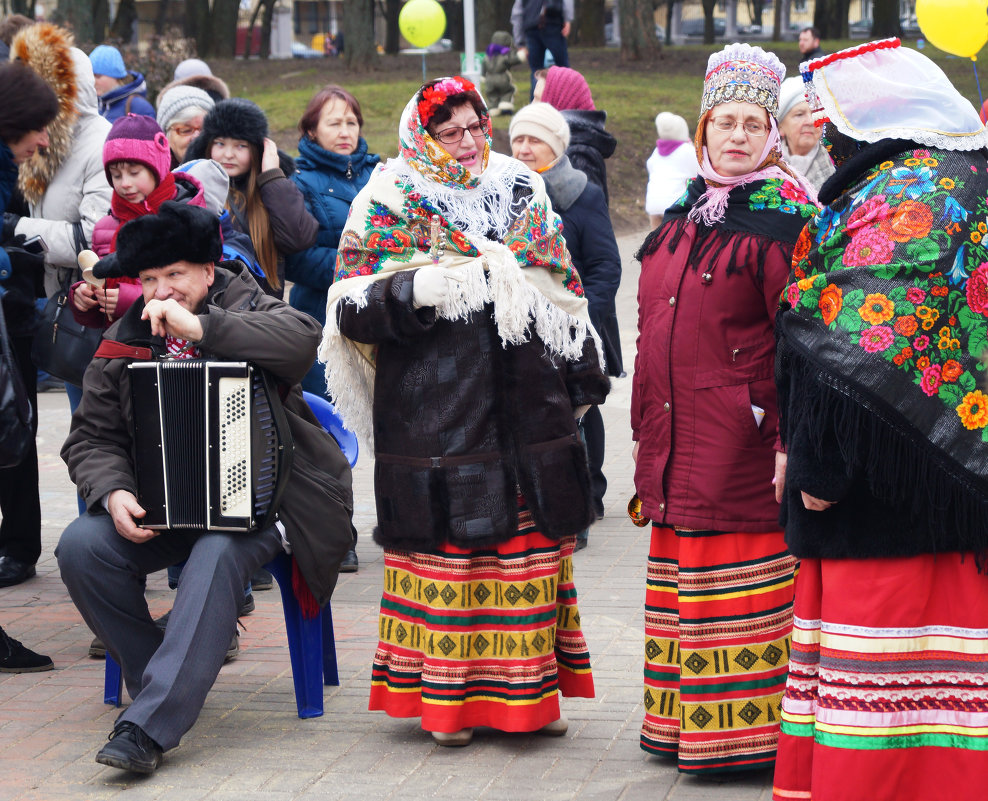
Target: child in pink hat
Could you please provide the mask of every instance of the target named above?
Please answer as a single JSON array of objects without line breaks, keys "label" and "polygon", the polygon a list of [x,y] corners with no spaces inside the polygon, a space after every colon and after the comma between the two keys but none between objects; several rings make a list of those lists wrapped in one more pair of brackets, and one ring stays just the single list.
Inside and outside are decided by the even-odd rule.
[{"label": "child in pink hat", "polygon": [[[195,179],[185,174],[178,177],[170,172],[171,152],[167,137],[152,117],[128,114],[114,121],[103,147],[103,161],[108,181],[113,188],[110,213],[96,223],[92,237],[92,249],[101,257],[115,251],[116,236],[120,227],[136,217],[156,213],[164,201],[178,199],[200,206],[204,205],[201,187]],[[137,278],[107,278],[103,287],[96,287],[83,281],[74,284],[71,292],[73,313],[80,324],[103,328],[119,317],[141,293]]]}]

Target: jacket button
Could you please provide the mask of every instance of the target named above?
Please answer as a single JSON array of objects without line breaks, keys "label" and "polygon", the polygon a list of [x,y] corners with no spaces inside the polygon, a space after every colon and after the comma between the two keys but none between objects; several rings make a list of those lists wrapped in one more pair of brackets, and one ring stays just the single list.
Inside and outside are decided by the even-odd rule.
[{"label": "jacket button", "polygon": [[658,508],[659,508],[660,511],[664,511],[665,507],[665,505],[664,503],[660,503]]},{"label": "jacket button", "polygon": [[666,412],[670,411],[671,407],[671,405],[667,402],[663,404],[663,408]]},{"label": "jacket button", "polygon": [[676,302],[676,298],[674,296],[669,298],[669,304],[670,306],[674,306]]}]

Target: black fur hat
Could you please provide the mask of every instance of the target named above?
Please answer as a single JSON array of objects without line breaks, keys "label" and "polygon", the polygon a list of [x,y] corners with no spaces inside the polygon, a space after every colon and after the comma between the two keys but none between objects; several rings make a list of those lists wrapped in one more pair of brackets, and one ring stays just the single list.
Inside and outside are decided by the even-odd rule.
[{"label": "black fur hat", "polygon": [[203,208],[169,200],[162,204],[158,213],[137,217],[121,227],[117,235],[116,252],[100,260],[93,268],[94,276],[103,278],[127,276],[138,277],[141,270],[159,268],[180,261],[186,261],[196,264],[216,263],[222,259],[222,245],[219,220],[215,215]]},{"label": "black fur hat", "polygon": [[253,102],[244,98],[230,98],[217,103],[204,119],[202,131],[189,145],[184,159],[188,161],[199,158],[211,158],[208,149],[212,140],[221,137],[245,140],[256,147],[259,153],[263,153],[264,141],[268,134],[268,123],[264,112]]}]

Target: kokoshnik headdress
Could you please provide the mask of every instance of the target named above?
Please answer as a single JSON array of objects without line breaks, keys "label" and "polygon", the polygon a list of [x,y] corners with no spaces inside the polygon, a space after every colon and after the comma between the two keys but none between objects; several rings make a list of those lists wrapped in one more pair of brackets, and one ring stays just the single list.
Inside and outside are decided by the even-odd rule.
[{"label": "kokoshnik headdress", "polygon": [[706,72],[700,110],[701,116],[711,108],[719,104],[733,101],[753,103],[763,107],[774,117],[778,110],[780,86],[785,74],[785,67],[775,55],[760,48],[743,43],[735,43],[709,57]]},{"label": "kokoshnik headdress", "polygon": [[859,142],[874,143],[882,140],[903,139],[928,146],[948,150],[975,150],[988,146],[988,134],[974,106],[956,90],[942,70],[931,60],[917,51],[902,47],[899,39],[893,38],[868,43],[803,63],[800,67],[815,124],[819,126],[829,121],[841,133]]}]

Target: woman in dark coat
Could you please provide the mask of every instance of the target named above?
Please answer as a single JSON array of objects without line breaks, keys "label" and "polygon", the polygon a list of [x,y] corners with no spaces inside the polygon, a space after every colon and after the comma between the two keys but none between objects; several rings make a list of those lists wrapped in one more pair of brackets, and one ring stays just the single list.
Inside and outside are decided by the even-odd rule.
[{"label": "woman in dark coat", "polygon": [[375,173],[355,200],[340,243],[336,279],[329,292],[326,330],[319,356],[327,368],[328,388],[348,427],[374,440],[378,524],[374,537],[385,549],[385,585],[380,622],[381,637],[373,668],[370,707],[398,717],[418,717],[441,745],[466,745],[478,725],[508,731],[564,733],[558,695],[593,696],[588,653],[578,622],[571,558],[576,536],[593,518],[586,461],[574,418],[586,406],[602,402],[608,390],[580,281],[571,265],[541,180],[514,159],[490,152],[492,132],[486,107],[472,84],[459,76],[427,83],[406,106],[399,129],[401,154]]},{"label": "woman in dark coat", "polygon": [[643,750],[676,759],[681,772],[706,774],[748,770],[770,765],[774,761],[792,622],[794,560],[785,547],[772,486],[778,418],[773,372],[775,314],[797,236],[816,209],[803,185],[782,164],[774,113],[784,66],[761,48],[738,44],[710,56],[696,137],[699,175],[643,245],[639,295],[639,338],[634,375],[631,415],[636,462],[635,483],[644,514],[653,521],[646,596],[645,716],[640,740]]},{"label": "woman in dark coat", "polygon": [[[36,149],[48,145],[46,127],[58,113],[58,100],[48,85],[29,68],[19,62],[0,64],[0,213],[4,212],[16,186],[19,165],[32,156]],[[37,448],[32,441],[21,463],[0,470],[0,586],[11,586],[35,575],[35,564],[40,556],[41,521]],[[35,413],[35,432],[37,424],[37,372],[30,355],[35,322],[35,298],[43,293],[44,259],[24,251],[25,236],[17,236],[4,224],[0,253],[0,302],[15,363]],[[29,672],[53,669],[52,660],[33,652],[0,630],[0,672]]]},{"label": "woman in dark coat", "polygon": [[[554,211],[559,214],[563,224],[563,235],[574,266],[579,274],[588,300],[591,320],[603,343],[607,373],[611,376],[622,376],[623,367],[615,300],[621,277],[620,258],[602,189],[588,180],[586,174],[572,166],[566,152],[569,139],[569,128],[564,117],[548,103],[534,103],[523,108],[514,116],[508,133],[513,156],[542,176]],[[603,421],[598,407],[592,406],[584,416],[580,425],[585,438],[590,466],[595,517],[602,518],[604,513],[603,499],[607,484],[603,471],[605,443]],[[581,532],[577,544],[578,551],[587,544],[587,532]]]},{"label": "woman in dark coat", "polygon": [[779,320],[778,375],[783,439],[789,460],[777,479],[789,549],[801,561],[796,586],[794,631],[773,799],[950,799],[973,801],[985,797],[988,716],[988,400],[983,361],[988,334],[988,158],[988,136],[976,111],[932,61],[894,39],[862,45],[805,64],[807,94],[837,170],[820,191],[825,207],[798,240]]},{"label": "woman in dark coat", "polygon": [[[290,304],[325,324],[326,293],[333,281],[340,238],[353,200],[366,183],[380,159],[377,155],[368,153],[366,140],[360,135],[363,119],[359,102],[341,86],[327,85],[311,99],[300,121],[299,158],[295,161],[296,171],[291,177],[303,196],[306,208],[319,224],[315,245],[286,257],[286,279],[294,284],[288,298]],[[328,397],[323,366],[317,360],[302,381],[303,390]],[[355,547],[350,549],[341,566],[341,572],[357,572],[359,565]]]}]

